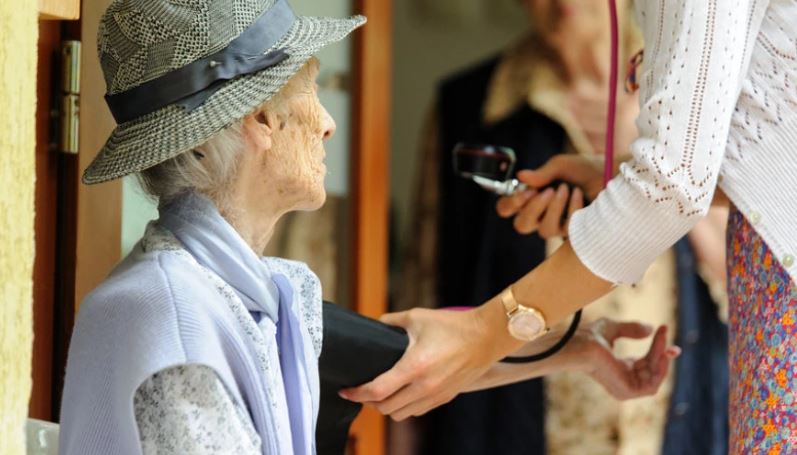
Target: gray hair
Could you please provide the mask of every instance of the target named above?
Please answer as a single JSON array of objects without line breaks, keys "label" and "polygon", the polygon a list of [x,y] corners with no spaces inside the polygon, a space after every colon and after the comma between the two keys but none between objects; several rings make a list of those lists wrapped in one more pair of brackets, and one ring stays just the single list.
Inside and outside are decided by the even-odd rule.
[{"label": "gray hair", "polygon": [[225,192],[236,175],[240,156],[244,147],[244,140],[242,128],[243,120],[237,120],[236,122],[212,136],[208,141],[193,150],[186,152],[137,174],[140,184],[145,191],[162,205],[167,204],[176,197],[190,190],[196,190],[209,196],[218,203],[226,199]]}]

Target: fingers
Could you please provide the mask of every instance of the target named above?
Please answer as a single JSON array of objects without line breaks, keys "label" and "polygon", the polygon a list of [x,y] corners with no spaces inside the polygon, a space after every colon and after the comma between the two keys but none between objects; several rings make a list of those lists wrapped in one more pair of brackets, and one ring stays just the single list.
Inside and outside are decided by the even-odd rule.
[{"label": "fingers", "polygon": [[[624,400],[653,395],[659,390],[671,367],[671,362],[680,355],[680,348],[673,346],[666,348],[667,328],[663,326],[657,329],[648,354],[644,357],[635,361],[630,359],[623,360],[614,358],[612,363],[607,365],[594,377],[617,399]],[[605,322],[607,326],[604,330],[604,337],[606,330],[625,333],[636,336],[650,330],[642,324],[634,323],[617,323],[607,320]]]},{"label": "fingers", "polygon": [[662,326],[657,329],[649,351],[645,358],[652,371],[653,375],[658,373],[657,369],[659,365],[658,359],[663,356],[666,349],[667,326]]},{"label": "fingers", "polygon": [[656,393],[669,372],[670,360],[667,356],[661,355],[653,364],[649,364],[647,369],[642,370],[644,374],[640,376],[640,387],[642,392],[649,395],[652,395]]},{"label": "fingers", "polygon": [[621,359],[613,358],[611,364],[607,366],[607,373],[600,377],[599,375],[598,380],[607,392],[619,400],[624,400],[637,397],[638,378],[634,367],[635,365],[633,361],[626,359]]},{"label": "fingers", "polygon": [[550,204],[549,204],[539,225],[539,230],[540,236],[547,239],[553,237],[562,235],[562,222],[566,209],[569,198],[570,192],[568,184],[560,184]]},{"label": "fingers", "polygon": [[581,186],[591,182],[595,177],[600,178],[601,173],[599,169],[595,169],[585,158],[573,155],[557,155],[552,158],[543,165],[535,170],[523,170],[517,173],[518,180],[533,188],[541,188],[549,185],[556,180],[561,180],[572,184],[576,186]]},{"label": "fingers", "polygon": [[568,212],[568,217],[570,217],[578,210],[582,209],[584,206],[584,194],[582,189],[578,187],[575,187],[572,192]]},{"label": "fingers", "polygon": [[406,386],[413,380],[413,370],[407,367],[411,362],[409,355],[412,351],[408,351],[392,369],[382,374],[372,381],[359,387],[341,390],[339,394],[341,397],[350,401],[362,403],[371,402],[381,402],[387,399]]},{"label": "fingers", "polygon": [[405,328],[409,325],[409,311],[403,311],[405,312],[390,313],[382,315],[379,319],[382,323],[389,325],[394,326]]},{"label": "fingers", "polygon": [[535,170],[523,170],[517,173],[517,179],[533,188],[541,188],[547,186],[556,180],[561,180],[569,167],[569,157],[565,156],[555,156],[549,160],[542,166]]},{"label": "fingers", "polygon": [[614,323],[612,332],[606,334],[607,340],[612,343],[619,338],[624,338],[641,339],[646,338],[651,335],[653,328],[646,324],[638,322],[622,322],[618,323]]},{"label": "fingers", "polygon": [[402,421],[410,417],[416,417],[421,416],[432,410],[449,402],[457,395],[442,395],[440,396],[434,397],[415,403],[409,405],[399,410],[389,414],[394,421]]},{"label": "fingers", "polygon": [[504,218],[508,218],[514,215],[523,208],[523,207],[533,196],[537,194],[537,191],[532,189],[517,193],[510,196],[503,197],[498,200],[496,208],[499,215]]},{"label": "fingers", "polygon": [[530,234],[536,231],[539,225],[539,220],[554,197],[555,193],[553,189],[549,188],[535,196],[523,207],[515,218],[513,224],[516,230],[522,234]]},{"label": "fingers", "polygon": [[676,346],[672,346],[665,349],[662,354],[658,358],[654,360],[654,372],[652,376],[651,386],[654,390],[650,393],[655,393],[658,389],[661,383],[667,376],[672,361],[678,358],[681,353],[681,349]]},{"label": "fingers", "polygon": [[419,383],[413,383],[397,392],[397,393],[381,402],[372,402],[368,403],[378,410],[381,414],[390,416],[397,420],[394,415],[400,410],[404,409],[414,401],[422,394],[418,384]]},{"label": "fingers", "polygon": [[388,415],[396,421],[400,421],[413,416],[419,416],[450,401],[456,395],[452,395],[442,392],[436,392],[429,386],[424,386],[423,383],[418,382],[412,384],[401,390],[393,396],[382,402],[368,403],[375,407],[381,414]]},{"label": "fingers", "polygon": [[639,393],[651,395],[656,393],[669,372],[671,362],[680,355],[681,351],[677,346],[666,347],[666,339],[667,329],[663,326],[658,329],[655,336],[648,355],[635,363],[634,368],[637,376]]}]

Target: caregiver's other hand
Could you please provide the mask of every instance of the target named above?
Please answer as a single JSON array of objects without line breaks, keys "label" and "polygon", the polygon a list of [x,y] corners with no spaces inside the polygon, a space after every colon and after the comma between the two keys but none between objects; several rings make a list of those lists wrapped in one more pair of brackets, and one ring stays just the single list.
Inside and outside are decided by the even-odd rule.
[{"label": "caregiver's other hand", "polygon": [[[531,234],[538,231],[540,236],[546,239],[566,236],[569,221],[575,211],[584,207],[583,191],[576,186],[571,190],[567,184],[563,183],[556,188],[548,188],[540,192],[533,190],[528,190],[518,194],[501,198],[496,206],[500,216],[507,218],[516,214],[513,223],[515,230],[522,234]],[[505,208],[509,206],[522,208],[514,211]]]},{"label": "caregiver's other hand", "polygon": [[410,338],[409,348],[394,367],[371,382],[356,388],[341,391],[340,396],[351,401],[371,404],[380,412],[398,421],[423,414],[450,401],[466,387],[484,374],[496,361],[518,348],[522,344],[513,340],[511,344],[503,343],[487,329],[498,321],[487,319],[502,317],[505,322],[506,315],[486,312],[485,306],[469,311],[445,311],[418,309],[382,316],[382,322],[405,328]]}]

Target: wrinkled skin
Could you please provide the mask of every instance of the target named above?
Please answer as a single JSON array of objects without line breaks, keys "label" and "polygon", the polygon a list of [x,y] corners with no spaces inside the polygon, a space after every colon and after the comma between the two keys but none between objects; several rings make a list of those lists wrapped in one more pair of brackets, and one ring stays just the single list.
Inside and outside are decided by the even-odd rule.
[{"label": "wrinkled skin", "polygon": [[315,210],[321,207],[325,201],[324,180],[327,171],[324,161],[326,155],[324,141],[334,135],[336,124],[319,100],[315,80],[318,73],[318,63],[312,60],[296,75],[289,82],[265,108],[245,119],[246,129],[254,132],[245,136],[251,140],[248,146],[268,152],[261,154],[257,164],[260,171],[260,184],[274,191],[273,195],[287,208],[295,210]]},{"label": "wrinkled skin", "polygon": [[318,60],[311,59],[269,102],[242,120],[242,129],[244,140],[244,152],[240,159],[235,180],[232,184],[230,208],[223,214],[255,251],[262,252],[273,232],[274,225],[281,216],[291,211],[319,209],[325,201],[324,178],[327,172],[324,160],[326,155],[324,142],[333,136],[336,128],[335,122],[320,102],[317,91]]}]

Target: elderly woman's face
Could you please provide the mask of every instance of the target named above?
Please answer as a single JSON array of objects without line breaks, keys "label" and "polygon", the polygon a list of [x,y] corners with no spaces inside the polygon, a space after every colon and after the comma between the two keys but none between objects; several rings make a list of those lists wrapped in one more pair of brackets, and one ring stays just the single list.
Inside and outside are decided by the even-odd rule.
[{"label": "elderly woman's face", "polygon": [[312,58],[289,82],[263,111],[253,116],[258,125],[267,127],[269,134],[264,139],[261,134],[248,135],[248,146],[263,150],[259,166],[259,175],[256,184],[267,190],[263,196],[269,198],[277,198],[286,210],[316,210],[325,202],[324,178],[326,174],[324,141],[334,134],[336,126],[334,121],[319,101],[316,82],[318,71],[318,61]]}]

